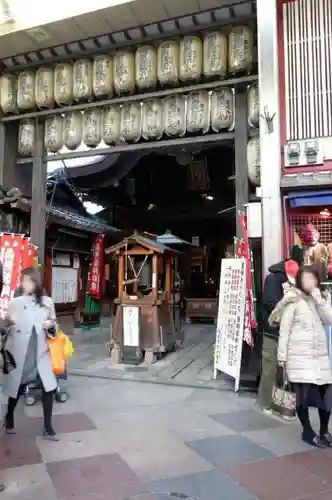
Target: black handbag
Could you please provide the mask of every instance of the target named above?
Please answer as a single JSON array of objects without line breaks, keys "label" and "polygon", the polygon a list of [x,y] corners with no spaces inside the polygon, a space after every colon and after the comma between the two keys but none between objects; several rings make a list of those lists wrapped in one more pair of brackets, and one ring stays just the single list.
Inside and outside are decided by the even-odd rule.
[{"label": "black handbag", "polygon": [[9,330],[5,331],[7,332],[1,332],[0,335],[0,353],[2,357],[3,361],[3,365],[2,370],[5,375],[9,374],[10,372],[16,368],[16,363],[14,358],[12,354],[6,348],[6,342],[9,334]]}]

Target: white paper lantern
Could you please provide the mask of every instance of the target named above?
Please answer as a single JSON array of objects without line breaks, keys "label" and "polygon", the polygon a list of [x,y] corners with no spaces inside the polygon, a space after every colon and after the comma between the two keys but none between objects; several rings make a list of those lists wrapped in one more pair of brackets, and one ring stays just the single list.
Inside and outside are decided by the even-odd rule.
[{"label": "white paper lantern", "polygon": [[115,106],[109,106],[104,109],[103,114],[103,127],[102,138],[107,145],[113,145],[119,143],[121,138],[121,110],[120,106],[113,105]]},{"label": "white paper lantern", "polygon": [[54,73],[52,68],[46,67],[42,67],[37,70],[36,75],[35,86],[36,104],[38,108],[52,108],[54,105]]},{"label": "white paper lantern", "polygon": [[102,118],[102,113],[100,109],[93,109],[84,111],[83,118],[83,141],[86,146],[91,147],[97,147],[101,140]]},{"label": "white paper lantern", "polygon": [[161,85],[169,85],[167,84],[175,85],[179,82],[179,44],[174,41],[168,41],[160,44],[157,51],[157,74],[158,80]]},{"label": "white paper lantern", "polygon": [[187,115],[186,127],[188,132],[192,133],[196,132],[207,133],[209,129],[210,125],[210,97],[208,91],[190,92],[187,99]]},{"label": "white paper lantern", "polygon": [[93,96],[93,63],[88,59],[81,59],[76,61],[75,62],[73,68],[73,96],[75,101],[90,100]]},{"label": "white paper lantern", "polygon": [[125,141],[132,142],[137,142],[141,138],[142,126],[142,105],[138,102],[134,102],[136,103],[123,104],[121,108],[121,136]]},{"label": "white paper lantern", "polygon": [[142,134],[142,137],[147,140],[158,140],[162,137],[163,133],[163,103],[161,99],[152,99],[143,102]]},{"label": "white paper lantern", "polygon": [[134,56],[131,52],[125,51],[121,51],[116,53],[114,57],[113,64],[114,86],[115,90],[118,95],[122,93],[133,92],[135,89],[135,67]]},{"label": "white paper lantern", "polygon": [[247,159],[248,177],[251,183],[255,186],[260,186],[260,143],[259,138],[251,138],[247,145]]},{"label": "white paper lantern", "polygon": [[249,87],[248,92],[248,121],[250,126],[253,127],[258,127],[259,125],[259,113],[260,109],[259,94],[258,85],[259,84],[255,83]]},{"label": "white paper lantern", "polygon": [[173,137],[180,137],[186,134],[186,98],[181,95],[172,95],[164,99],[163,108],[164,131],[168,136]]},{"label": "white paper lantern", "polygon": [[52,153],[56,153],[59,152],[63,145],[63,119],[61,115],[51,115],[46,118],[45,123],[45,132],[44,141],[46,150]]},{"label": "white paper lantern", "polygon": [[202,73],[203,63],[203,47],[202,42],[200,38],[195,36],[187,36],[182,39],[180,45],[180,70],[179,72],[180,80],[184,81],[193,80],[197,80],[201,77]]},{"label": "white paper lantern", "polygon": [[17,113],[18,110],[17,105],[17,80],[16,75],[8,73],[2,76],[0,80],[0,88],[1,108],[4,114],[13,113]]},{"label": "white paper lantern", "polygon": [[219,31],[215,31],[205,34],[203,42],[203,73],[206,78],[211,78],[224,77],[227,72],[227,36]]},{"label": "white paper lantern", "polygon": [[73,112],[69,112],[64,115],[63,124],[63,140],[64,146],[68,149],[73,151],[79,147],[82,141],[82,125],[83,117],[81,111],[75,111]]},{"label": "white paper lantern", "polygon": [[67,63],[61,63],[56,65],[54,73],[54,95],[56,103],[60,106],[63,105],[70,105],[73,100],[73,68],[71,64]]},{"label": "white paper lantern", "polygon": [[222,89],[215,90],[211,92],[211,126],[214,132],[218,132],[226,129],[231,130],[234,128],[235,116],[235,107],[234,90],[230,88],[220,88]]},{"label": "white paper lantern", "polygon": [[18,145],[18,151],[20,155],[27,156],[32,155],[34,150],[35,136],[35,121],[32,119],[24,119],[19,122]]},{"label": "white paper lantern", "polygon": [[229,67],[229,72],[234,74],[240,72],[250,72],[252,67],[253,57],[253,37],[252,32],[249,27],[245,26],[239,26],[232,29],[229,35],[228,55]]},{"label": "white paper lantern", "polygon": [[157,54],[156,49],[152,46],[142,46],[137,49],[135,56],[135,66],[136,84],[138,89],[156,88],[157,79]]},{"label": "white paper lantern", "polygon": [[112,97],[113,93],[113,61],[111,56],[107,55],[101,55],[94,58],[93,67],[93,90],[94,94],[97,98],[102,97]]},{"label": "white paper lantern", "polygon": [[32,109],[36,106],[35,93],[35,73],[28,71],[23,72],[19,73],[17,81],[17,103],[19,110],[27,110]]}]

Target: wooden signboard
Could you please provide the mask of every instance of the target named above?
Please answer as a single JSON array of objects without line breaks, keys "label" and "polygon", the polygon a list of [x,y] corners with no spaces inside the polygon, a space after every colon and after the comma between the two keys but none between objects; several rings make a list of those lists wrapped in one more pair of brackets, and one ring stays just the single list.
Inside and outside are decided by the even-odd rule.
[{"label": "wooden signboard", "polygon": [[225,373],[235,379],[235,393],[239,390],[241,363],[243,341],[245,298],[245,289],[246,263],[245,259],[223,259],[221,268],[217,328],[216,335],[214,368],[214,378],[217,378],[218,371]]}]

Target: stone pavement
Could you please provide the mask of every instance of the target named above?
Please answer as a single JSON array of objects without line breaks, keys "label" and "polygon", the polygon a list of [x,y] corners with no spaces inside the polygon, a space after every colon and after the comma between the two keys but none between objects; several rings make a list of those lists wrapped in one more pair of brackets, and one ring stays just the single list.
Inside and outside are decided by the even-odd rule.
[{"label": "stone pavement", "polygon": [[110,318],[104,318],[101,327],[92,329],[88,331],[77,329],[73,339],[75,350],[74,355],[69,364],[69,370],[72,374],[121,380],[162,383],[187,386],[206,387],[218,389],[228,389],[235,386],[233,382],[222,376],[213,381],[213,346],[215,341],[216,327],[212,325],[195,324],[191,325],[185,325],[185,341],[183,346],[179,346],[175,352],[169,353],[159,361],[151,365],[143,363],[137,366],[112,362],[108,354],[109,330]]},{"label": "stone pavement", "polygon": [[332,500],[332,451],[313,451],[300,440],[298,423],[285,423],[257,412],[254,398],[247,393],[239,396],[229,392],[193,388],[98,379],[72,376],[67,382],[71,398],[66,404],[55,404],[54,425],[61,439],[57,444],[40,439],[42,425],[40,405],[28,408],[18,407],[17,436],[2,436],[0,443],[0,479],[6,483],[6,491],[0,494],[0,500],[129,500],[170,500],[192,498],[203,500]]}]

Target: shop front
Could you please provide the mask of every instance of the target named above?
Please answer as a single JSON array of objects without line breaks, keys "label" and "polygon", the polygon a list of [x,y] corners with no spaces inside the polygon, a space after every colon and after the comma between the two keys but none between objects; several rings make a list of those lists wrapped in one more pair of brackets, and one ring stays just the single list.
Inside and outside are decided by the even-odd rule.
[{"label": "shop front", "polygon": [[[221,260],[232,245],[234,236],[243,237],[236,215],[251,201],[262,202],[263,250],[264,269],[281,257],[282,216],[280,193],[280,146],[278,100],[277,21],[275,0],[200,1],[151,3],[151,10],[146,0],[134,0],[114,7],[109,26],[102,31],[96,13],[85,14],[83,19],[60,21],[40,27],[47,36],[27,45],[29,52],[19,48],[3,55],[0,138],[2,147],[0,153],[1,184],[13,186],[21,182],[22,172],[32,175],[31,239],[38,248],[41,263],[45,256],[45,194],[46,165],[58,161],[98,158],[109,163],[103,174],[96,161],[88,166],[89,173],[79,181],[69,175],[76,188],[78,184],[112,214],[111,224],[124,230],[162,234],[168,229],[190,242],[187,288],[191,293],[190,299],[202,299],[215,320]],[[114,172],[121,163],[124,171],[115,178]],[[179,186],[186,185],[186,193],[181,194]],[[78,28],[88,35],[77,34]],[[17,38],[20,48],[23,38]]]},{"label": "shop front", "polygon": [[281,186],[283,203],[284,255],[291,255],[297,260],[307,263],[318,262],[326,264],[327,270],[326,279],[331,277],[331,223],[332,149],[332,73],[330,61],[332,27],[331,22],[331,4],[327,1],[310,1],[297,0],[281,2],[278,9],[279,47],[280,117],[281,144],[283,153],[281,159]]}]

